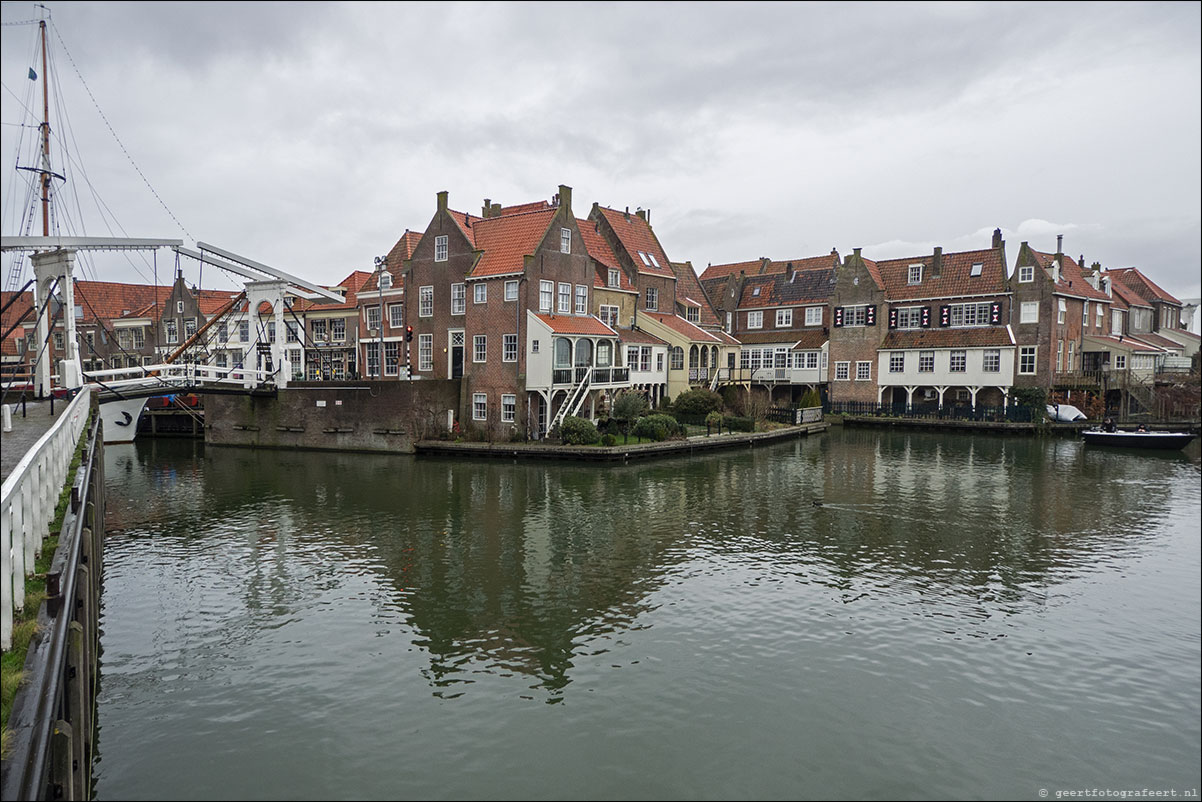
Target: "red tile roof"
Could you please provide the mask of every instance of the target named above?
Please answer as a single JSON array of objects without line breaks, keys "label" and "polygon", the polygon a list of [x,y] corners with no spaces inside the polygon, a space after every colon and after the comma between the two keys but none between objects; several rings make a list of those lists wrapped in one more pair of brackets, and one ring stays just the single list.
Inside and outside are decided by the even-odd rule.
[{"label": "red tile roof", "polygon": [[577,226],[579,230],[588,255],[600,264],[608,268],[620,268],[620,263],[607,242],[596,229],[598,224],[590,220],[577,218]]},{"label": "red tile roof", "polygon": [[[611,209],[599,206],[598,209],[612,228],[626,252],[640,273],[670,277],[674,277],[671,267],[671,263],[647,222],[636,214]],[[649,265],[642,260],[640,254],[646,254],[653,263]]]},{"label": "red tile roof", "polygon": [[533,211],[542,211],[556,208],[546,200],[501,207],[499,214],[501,216],[516,214],[521,214]]},{"label": "red tile roof", "polygon": [[[934,275],[933,254],[900,259],[878,261],[877,266],[890,301],[926,298],[947,298],[996,294],[1007,292],[1006,268],[999,249],[979,250],[941,254],[939,276]],[[921,282],[915,284],[908,284],[910,265],[923,265]],[[973,264],[982,264],[981,275],[971,276]]]},{"label": "red tile roof", "polygon": [[483,219],[466,213],[448,209],[447,211],[474,249],[476,246],[474,235],[474,228],[476,223]]},{"label": "red tile roof", "polygon": [[793,346],[793,350],[815,350],[819,349],[829,340],[829,336],[820,330],[803,332],[800,336],[797,341]]},{"label": "red tile roof", "polygon": [[1151,345],[1144,343],[1134,337],[1124,336],[1121,339],[1113,336],[1093,335],[1085,335],[1086,341],[1096,342],[1113,347],[1122,347],[1136,352],[1153,353],[1161,353],[1161,349]]},{"label": "red tile roof", "polygon": [[[1092,287],[1077,262],[1065,253],[1060,255],[1060,281],[1055,284],[1055,292],[1078,297],[1106,302],[1112,300],[1105,293]],[[1053,262],[1057,259],[1056,255],[1032,250],[1037,262],[1038,266],[1046,269],[1052,267]]]},{"label": "red tile roof", "polygon": [[759,309],[771,307],[827,303],[834,289],[835,268],[828,266],[820,269],[799,270],[792,274],[782,273],[749,277],[743,286],[743,292],[738,304],[738,309]]},{"label": "red tile roof", "polygon": [[[423,236],[422,232],[411,231],[407,229],[397,242],[387,254],[387,272],[393,276],[393,287],[400,288],[402,283],[399,278],[404,267],[404,261],[412,257],[414,251]],[[378,273],[373,273],[367,284],[359,291],[378,290]]]},{"label": "red tile roof", "polygon": [[1134,335],[1138,339],[1156,347],[1168,351],[1181,351],[1184,347],[1182,344],[1153,332]]},{"label": "red tile roof", "polygon": [[669,264],[676,277],[676,298],[687,305],[700,307],[699,321],[702,326],[716,327],[720,325],[720,321],[712,306],[709,298],[701,284],[691,262],[674,262]]},{"label": "red tile roof", "polygon": [[341,303],[336,303],[325,299],[317,300],[297,299],[292,308],[298,312],[330,312],[357,309],[357,295],[364,290],[365,286],[374,274],[368,272],[355,270],[340,283],[328,288],[332,290],[345,289],[345,300]]},{"label": "red tile roof", "polygon": [[1142,298],[1133,290],[1112,277],[1111,285],[1112,295],[1112,302],[1120,309],[1125,309],[1131,307],[1152,308],[1150,303],[1147,302]]},{"label": "red tile roof", "polygon": [[764,262],[763,258],[752,261],[714,265],[710,265],[701,273],[701,280],[708,281],[713,279],[722,278],[744,272],[749,275],[759,274]]},{"label": "red tile roof", "polygon": [[1181,306],[1182,302],[1157,285],[1135,267],[1107,271],[1112,275],[1147,301],[1156,300],[1165,303]]},{"label": "red tile roof", "polygon": [[126,317],[136,310],[143,312],[143,316],[149,316],[153,308],[164,304],[172,290],[172,285],[154,285],[88,281],[76,281],[74,292],[76,304],[82,307],[82,317],[77,318],[77,323],[94,323],[98,320],[111,320]]},{"label": "red tile roof", "polygon": [[473,223],[476,248],[484,252],[469,274],[470,279],[521,273],[524,269],[524,257],[533,254],[546,233],[557,212],[554,208],[478,220]]},{"label": "red tile roof", "polygon": [[806,348],[813,347],[819,347],[830,338],[819,328],[815,330],[785,329],[773,331],[765,331],[743,332],[739,333],[738,339],[741,344],[754,345],[769,343],[818,343],[814,345],[807,345]]},{"label": "red tile roof", "polygon": [[550,328],[554,333],[601,336],[619,336],[617,331],[611,328],[596,317],[588,316],[537,314],[536,317]]},{"label": "red tile roof", "polygon": [[628,329],[618,329],[619,337],[622,343],[636,344],[667,345],[665,341],[636,327]]},{"label": "red tile roof", "polygon": [[705,330],[686,320],[675,315],[660,314],[642,311],[640,315],[652,318],[691,341],[706,342],[706,343],[717,342],[727,344],[736,344],[736,340],[730,339],[729,343],[726,338],[722,337],[723,332]]},{"label": "red tile roof", "polygon": [[785,273],[791,268],[797,270],[807,270],[837,267],[840,259],[837,249],[832,249],[831,253],[813,257],[805,257],[788,260],[770,260],[763,258],[752,261],[709,266],[700,275],[701,280],[706,281],[731,275],[737,275],[741,270],[749,276]]},{"label": "red tile roof", "polygon": [[946,348],[957,349],[975,347],[998,347],[1011,346],[1015,344],[1008,327],[1002,326],[992,326],[976,328],[902,330],[889,330],[879,350],[930,348]]}]

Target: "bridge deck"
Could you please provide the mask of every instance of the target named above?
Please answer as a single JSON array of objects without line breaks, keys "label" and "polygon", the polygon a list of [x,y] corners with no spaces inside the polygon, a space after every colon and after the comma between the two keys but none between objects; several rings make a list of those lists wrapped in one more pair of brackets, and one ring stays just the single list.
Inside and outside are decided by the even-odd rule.
[{"label": "bridge deck", "polygon": [[13,407],[12,414],[13,432],[0,432],[0,482],[7,478],[20,461],[47,431],[70,404],[70,400],[62,399],[54,401],[54,418],[50,413],[50,401],[27,401],[25,408],[26,415],[22,417],[22,407],[19,400],[9,399],[8,403]]}]

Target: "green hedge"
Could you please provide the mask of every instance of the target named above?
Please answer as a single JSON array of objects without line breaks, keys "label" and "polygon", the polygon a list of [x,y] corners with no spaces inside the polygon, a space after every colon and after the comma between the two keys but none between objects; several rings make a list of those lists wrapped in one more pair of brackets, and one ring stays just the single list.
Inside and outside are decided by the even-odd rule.
[{"label": "green hedge", "polygon": [[681,425],[672,416],[665,414],[652,414],[639,419],[635,425],[632,433],[639,437],[659,441],[665,440],[669,437],[682,433]]},{"label": "green hedge", "polygon": [[589,445],[595,443],[601,438],[595,425],[590,420],[572,416],[567,416],[560,425],[560,435],[563,443],[573,445]]},{"label": "green hedge", "polygon": [[724,418],[724,425],[728,430],[732,431],[755,432],[755,422],[754,418],[728,416]]}]

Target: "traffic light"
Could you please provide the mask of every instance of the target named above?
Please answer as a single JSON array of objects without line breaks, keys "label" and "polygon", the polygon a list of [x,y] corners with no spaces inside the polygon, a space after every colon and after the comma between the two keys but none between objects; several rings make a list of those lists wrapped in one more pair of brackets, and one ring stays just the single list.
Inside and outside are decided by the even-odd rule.
[{"label": "traffic light", "polygon": [[406,342],[411,342],[413,338],[413,327],[410,325],[406,327]]}]

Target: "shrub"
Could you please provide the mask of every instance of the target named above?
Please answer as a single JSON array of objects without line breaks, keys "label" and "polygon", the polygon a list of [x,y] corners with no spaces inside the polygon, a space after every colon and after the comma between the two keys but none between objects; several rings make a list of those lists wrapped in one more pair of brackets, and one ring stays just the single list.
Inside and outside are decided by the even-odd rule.
[{"label": "shrub", "polygon": [[563,444],[580,445],[589,445],[598,441],[600,436],[594,424],[588,420],[573,416],[567,416],[560,425],[560,434]]},{"label": "shrub", "polygon": [[822,406],[821,398],[816,389],[811,389],[804,394],[799,403],[800,408],[810,408]]},{"label": "shrub", "polygon": [[655,441],[661,441],[680,432],[680,424],[671,416],[663,414],[652,414],[639,419],[632,432],[637,436],[642,437]]},{"label": "shrub", "polygon": [[726,428],[732,431],[755,432],[755,422],[754,418],[746,417],[738,417],[728,416],[724,418],[724,424]]},{"label": "shrub", "polygon": [[706,415],[705,420],[706,426],[712,429],[720,426],[722,422],[723,418],[722,414],[717,411],[711,411]]},{"label": "shrub", "polygon": [[702,416],[712,411],[721,410],[723,402],[722,397],[715,392],[705,388],[696,388],[684,392],[677,396],[671,406],[672,411],[678,414],[693,416]]},{"label": "shrub", "polygon": [[610,418],[623,424],[627,424],[649,413],[649,405],[646,397],[642,393],[631,391],[626,391],[617,396],[610,412]]},{"label": "shrub", "polygon": [[609,432],[601,437],[601,445],[607,447],[613,447],[616,443],[616,439],[614,435]]}]

